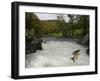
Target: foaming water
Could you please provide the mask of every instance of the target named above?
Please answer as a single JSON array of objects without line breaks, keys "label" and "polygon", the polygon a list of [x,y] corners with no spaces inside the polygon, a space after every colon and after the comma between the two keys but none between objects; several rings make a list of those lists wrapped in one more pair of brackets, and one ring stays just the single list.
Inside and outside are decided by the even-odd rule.
[{"label": "foaming water", "polygon": [[[28,68],[32,68],[47,67],[57,67],[72,66],[76,66],[85,65],[89,65],[89,58],[87,54],[86,55],[86,51],[87,47],[85,47],[74,42],[62,41],[49,41],[46,43],[42,43],[43,50],[37,50],[37,52],[32,54],[28,54],[25,59],[25,67]],[[72,56],[73,51],[78,50],[76,49],[81,49],[80,53],[80,57],[79,58],[75,63],[70,59]]]}]

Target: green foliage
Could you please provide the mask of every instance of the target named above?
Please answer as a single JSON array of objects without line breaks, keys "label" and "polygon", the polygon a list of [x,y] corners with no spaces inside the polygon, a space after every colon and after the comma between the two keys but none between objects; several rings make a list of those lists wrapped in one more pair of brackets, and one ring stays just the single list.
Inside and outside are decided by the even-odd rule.
[{"label": "green foliage", "polygon": [[25,48],[26,50],[25,49],[26,54],[34,53],[38,50],[42,50],[42,43],[41,45],[42,41],[40,38],[42,37],[42,28],[40,24],[40,20],[38,18],[34,13],[30,12],[26,12],[25,15],[26,20],[25,18],[26,29],[25,32],[26,36],[25,34],[26,37],[24,38],[26,38],[25,43],[26,44]]},{"label": "green foliage", "polygon": [[38,38],[39,37],[41,37],[42,33],[42,29],[40,24],[40,20],[38,18],[34,13],[30,12],[27,12],[25,13],[26,17],[25,15],[26,20],[25,18],[26,22],[26,29],[31,30],[29,31],[34,30],[34,36]]},{"label": "green foliage", "polygon": [[63,35],[63,37],[80,37],[80,38],[84,36],[89,33],[89,16],[85,15],[77,15],[69,14],[67,15],[69,19],[69,22],[66,22],[64,19],[63,15],[60,15],[58,18],[59,23],[58,21],[58,27],[62,33]]},{"label": "green foliage", "polygon": [[33,30],[34,30],[34,36],[38,38],[39,37],[46,36],[61,37],[67,38],[68,37],[80,37],[80,38],[84,36],[89,33],[89,16],[87,15],[78,15],[70,14],[66,15],[69,19],[70,20],[66,22],[65,17],[64,19],[64,15],[59,15],[57,16],[57,20],[39,20],[38,18],[34,13],[30,12],[31,13],[27,12],[29,13],[26,12],[26,29]]},{"label": "green foliage", "polygon": [[58,25],[57,24],[59,32],[61,32],[63,37],[67,37],[66,36],[68,32],[68,26],[64,19],[63,15],[59,15],[57,16],[58,20],[58,23],[57,21]]},{"label": "green foliage", "polygon": [[45,20],[41,21],[41,22],[43,34],[46,34],[47,35],[51,33],[55,33],[58,32],[57,21],[58,20]]},{"label": "green foliage", "polygon": [[51,33],[48,35],[54,37],[58,38],[63,36],[62,33]]},{"label": "green foliage", "polygon": [[88,32],[89,34],[89,16],[85,15],[81,15],[83,16],[78,16],[79,20],[78,18],[78,22],[77,25],[80,29],[83,28],[83,32],[82,33],[84,37]]}]

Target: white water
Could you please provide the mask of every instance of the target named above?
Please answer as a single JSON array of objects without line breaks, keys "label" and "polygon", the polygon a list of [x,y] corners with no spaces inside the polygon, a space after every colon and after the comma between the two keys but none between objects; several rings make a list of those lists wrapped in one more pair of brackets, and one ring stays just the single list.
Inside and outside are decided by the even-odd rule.
[{"label": "white water", "polygon": [[[43,50],[37,50],[37,52],[32,54],[28,54],[26,57],[25,62],[25,66],[26,68],[30,68],[37,67],[35,68],[40,67],[54,67],[69,66],[75,66],[84,65],[88,65],[89,63],[89,58],[87,54],[86,55],[86,50],[87,48],[74,42],[60,41],[49,41],[46,43],[42,43]],[[80,53],[80,57],[79,58],[75,63],[70,59],[72,56],[73,51],[78,50],[76,49],[81,49]]]}]

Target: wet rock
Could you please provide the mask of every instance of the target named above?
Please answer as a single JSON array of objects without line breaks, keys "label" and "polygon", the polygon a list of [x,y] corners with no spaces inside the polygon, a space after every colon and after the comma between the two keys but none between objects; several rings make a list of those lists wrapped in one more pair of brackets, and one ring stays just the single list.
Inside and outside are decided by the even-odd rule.
[{"label": "wet rock", "polygon": [[37,42],[36,46],[37,50],[42,50],[42,43],[41,45],[42,41],[40,38]]},{"label": "wet rock", "polygon": [[42,42],[39,40],[34,40],[30,42],[26,42],[26,54],[34,53],[38,50],[42,50]]},{"label": "wet rock", "polygon": [[89,45],[89,34],[87,34],[79,40],[79,43],[83,45]]},{"label": "wet rock", "polygon": [[89,56],[89,47],[86,51],[86,52]]},{"label": "wet rock", "polygon": [[38,50],[42,50],[42,39],[41,38],[37,38],[34,34],[34,30],[31,30],[27,29],[26,31],[26,35],[25,46],[26,46],[25,50],[26,54],[29,54],[34,53]]}]

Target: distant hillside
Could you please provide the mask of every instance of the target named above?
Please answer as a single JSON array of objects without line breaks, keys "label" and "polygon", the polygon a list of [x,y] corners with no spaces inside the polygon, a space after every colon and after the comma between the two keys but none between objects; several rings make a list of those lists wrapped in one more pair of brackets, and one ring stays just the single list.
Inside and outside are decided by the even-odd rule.
[{"label": "distant hillside", "polygon": [[43,28],[44,33],[45,33],[49,34],[47,33],[57,32],[58,30],[57,26],[58,28],[57,22],[58,24],[58,20],[41,20],[40,22]]}]

